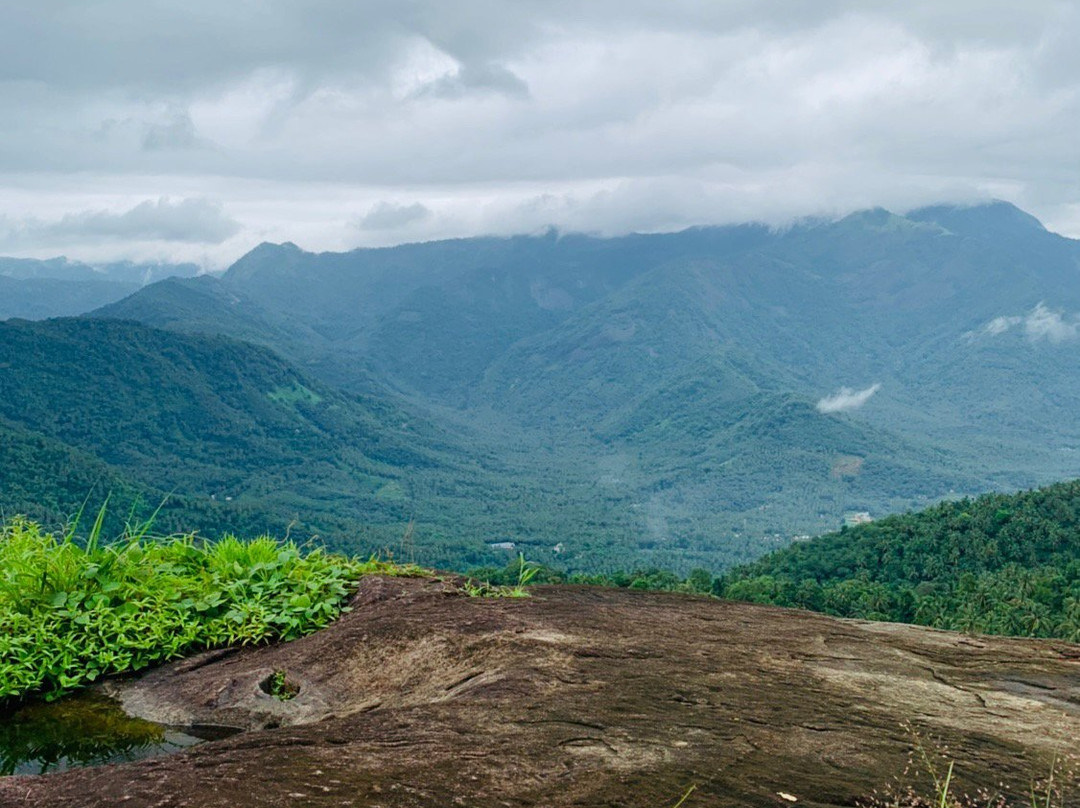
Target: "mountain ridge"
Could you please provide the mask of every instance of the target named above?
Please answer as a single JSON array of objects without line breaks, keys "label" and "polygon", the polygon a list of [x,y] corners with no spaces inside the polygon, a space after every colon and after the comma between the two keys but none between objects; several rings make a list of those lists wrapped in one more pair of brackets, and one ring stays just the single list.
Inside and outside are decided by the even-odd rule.
[{"label": "mountain ridge", "polygon": [[[921,507],[943,497],[1036,485],[1080,474],[1080,425],[1069,403],[1080,395],[1080,357],[1068,347],[1080,336],[1080,243],[1050,233],[1008,203],[920,208],[909,217],[878,209],[778,230],[750,225],[602,239],[574,234],[463,239],[339,253],[308,254],[294,245],[260,245],[221,277],[150,286],[94,315],[124,317],[190,332],[224,333],[266,345],[333,387],[390,396],[439,423],[463,425],[490,454],[536,458],[522,473],[572,477],[614,497],[646,542],[663,557],[717,551],[745,558],[747,534],[763,542],[835,527],[847,511],[887,512]],[[861,399],[840,397],[840,415],[815,413],[814,404],[844,391],[870,391]],[[717,408],[746,419],[747,429],[732,429],[711,414]],[[736,459],[756,454],[773,462],[754,462],[733,477]],[[834,478],[829,471],[836,463],[859,471]],[[821,435],[830,435],[831,458],[820,453]],[[770,429],[787,435],[787,445],[771,440]],[[693,383],[695,373],[711,377],[705,387]]]}]

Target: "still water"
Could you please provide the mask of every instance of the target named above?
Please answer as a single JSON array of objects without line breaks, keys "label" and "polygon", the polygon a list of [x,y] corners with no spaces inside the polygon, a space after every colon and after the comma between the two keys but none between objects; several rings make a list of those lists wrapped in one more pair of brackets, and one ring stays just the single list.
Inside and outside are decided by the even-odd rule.
[{"label": "still water", "polygon": [[215,726],[171,727],[128,716],[115,700],[93,692],[84,692],[51,703],[30,702],[13,711],[0,714],[0,775],[50,773],[75,767],[136,760],[174,753],[202,742],[219,739],[237,733],[235,728]]}]

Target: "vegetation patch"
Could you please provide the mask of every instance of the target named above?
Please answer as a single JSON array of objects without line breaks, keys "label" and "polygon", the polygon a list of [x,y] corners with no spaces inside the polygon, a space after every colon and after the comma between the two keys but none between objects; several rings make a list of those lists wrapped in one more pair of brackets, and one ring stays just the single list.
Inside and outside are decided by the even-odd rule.
[{"label": "vegetation patch", "polygon": [[[463,591],[471,597],[509,597],[516,598],[529,597],[526,588],[543,569],[542,565],[526,561],[524,555],[519,553],[517,560],[509,564],[505,570],[481,569],[476,571],[486,576],[484,581],[473,575],[466,579],[462,587]],[[493,582],[490,578],[497,578],[500,582]]]},{"label": "vegetation patch", "polygon": [[299,695],[301,689],[299,684],[289,678],[286,672],[282,670],[276,670],[260,683],[260,689],[265,693],[281,701],[289,701]]},{"label": "vegetation patch", "polygon": [[790,546],[752,564],[733,570],[714,583],[714,592],[727,598],[811,609],[838,616],[913,623],[951,630],[1080,641],[1080,480],[1011,495],[996,494],[944,503],[918,513],[894,516]]},{"label": "vegetation patch", "polygon": [[925,738],[910,723],[902,725],[914,741],[903,774],[868,799],[857,801],[858,808],[1068,808],[1080,782],[1080,758],[1069,749],[1045,762],[1045,769],[1032,776],[1027,788],[1019,793],[1014,793],[1000,782],[993,788],[981,787],[974,793],[968,793],[957,787],[956,775],[966,768],[974,768],[952,758],[947,747],[939,741]]},{"label": "vegetation patch", "polygon": [[323,397],[298,382],[294,383],[288,386],[279,386],[267,394],[271,400],[279,403],[290,404],[302,403],[312,405],[317,405],[323,401]]},{"label": "vegetation patch", "polygon": [[102,512],[88,540],[78,540],[70,533],[59,538],[21,517],[0,525],[0,700],[39,694],[48,700],[110,674],[136,670],[206,648],[293,639],[323,627],[348,608],[344,604],[362,576],[373,573],[398,575],[420,573],[419,568],[340,556],[265,537],[247,541],[231,537],[207,544],[190,534],[156,539],[134,529],[113,543],[100,542]]}]

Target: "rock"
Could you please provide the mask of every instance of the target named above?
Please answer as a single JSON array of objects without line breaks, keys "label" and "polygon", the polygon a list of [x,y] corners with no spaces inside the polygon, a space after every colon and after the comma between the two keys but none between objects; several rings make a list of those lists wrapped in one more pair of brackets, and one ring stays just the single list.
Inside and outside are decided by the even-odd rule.
[{"label": "rock", "polygon": [[[1080,729],[1080,645],[970,636],[901,625],[839,620],[804,612],[677,595],[576,587],[537,587],[528,599],[471,599],[434,580],[368,578],[353,600],[353,611],[322,632],[288,644],[204,654],[111,686],[130,712],[167,723],[230,724],[251,730],[165,758],[36,777],[0,779],[0,805],[12,808],[83,806],[238,808],[246,806],[486,806],[645,806],[670,808],[693,786],[683,807],[755,805],[850,806],[902,772],[913,741],[905,723],[948,748],[962,791],[1004,783],[1020,796],[1057,754],[1076,752]],[[264,693],[259,684],[277,670],[300,686],[295,698],[280,702]]]}]

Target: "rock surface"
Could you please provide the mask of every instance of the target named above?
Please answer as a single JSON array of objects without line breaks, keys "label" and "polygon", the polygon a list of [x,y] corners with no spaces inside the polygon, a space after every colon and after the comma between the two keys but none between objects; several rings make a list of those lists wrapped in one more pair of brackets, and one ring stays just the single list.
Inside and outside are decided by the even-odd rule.
[{"label": "rock surface", "polygon": [[[538,587],[528,599],[468,598],[446,583],[431,580],[371,578],[364,581],[347,616],[315,635],[289,644],[204,654],[113,686],[130,712],[171,723],[221,723],[251,730],[171,757],[45,776],[0,778],[0,805],[9,808],[84,806],[239,808],[246,806],[643,806],[670,808],[694,785],[683,806],[851,805],[902,772],[912,744],[905,722],[947,747],[964,790],[1004,783],[1022,794],[1033,776],[1047,772],[1054,754],[1076,752],[1080,735],[1080,645],[977,637],[906,626],[839,620],[808,613],[676,595],[570,587]],[[301,688],[289,702],[268,697],[259,685],[278,670]]]}]

